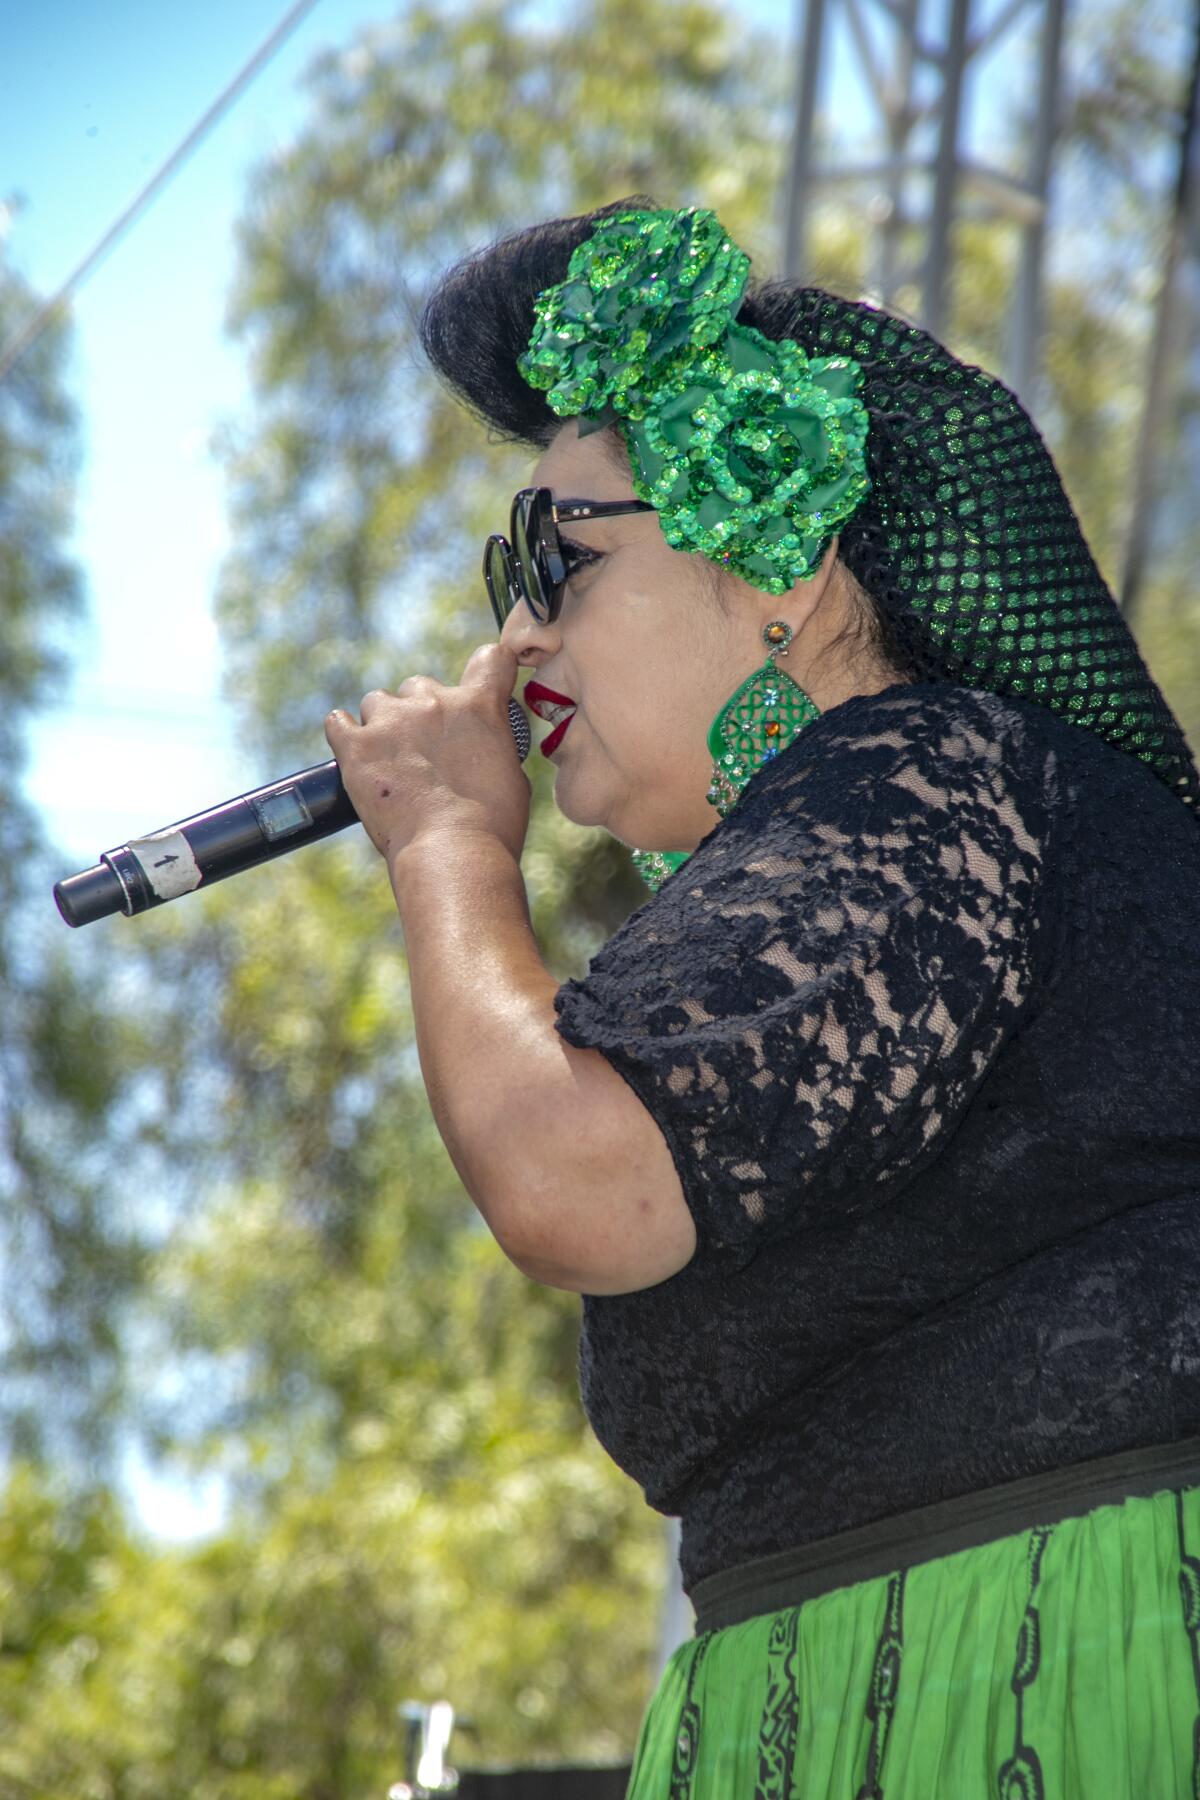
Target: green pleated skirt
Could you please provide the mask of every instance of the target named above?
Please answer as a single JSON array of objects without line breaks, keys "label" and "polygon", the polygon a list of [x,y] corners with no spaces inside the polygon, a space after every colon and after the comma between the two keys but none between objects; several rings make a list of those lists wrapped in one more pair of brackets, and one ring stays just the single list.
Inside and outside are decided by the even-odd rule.
[{"label": "green pleated skirt", "polygon": [[1200,1800],[1200,1486],[1125,1500],[834,1589],[799,1603],[701,1633],[675,1650],[643,1721],[627,1800]]}]

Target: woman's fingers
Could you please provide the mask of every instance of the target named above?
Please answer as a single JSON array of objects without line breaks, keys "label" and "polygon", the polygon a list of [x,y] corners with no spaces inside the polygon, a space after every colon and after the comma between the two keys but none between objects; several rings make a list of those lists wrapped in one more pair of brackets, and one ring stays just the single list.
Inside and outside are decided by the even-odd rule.
[{"label": "woman's fingers", "polygon": [[[327,721],[341,721],[345,724],[365,726],[399,700],[417,698],[447,691],[436,679],[424,674],[414,674],[404,678],[395,690],[373,689],[362,698],[358,719],[346,709],[335,707],[327,717]],[[483,643],[473,650],[464,667],[462,685],[496,689],[509,696],[515,683],[517,667],[515,655],[509,648],[498,643]]]}]

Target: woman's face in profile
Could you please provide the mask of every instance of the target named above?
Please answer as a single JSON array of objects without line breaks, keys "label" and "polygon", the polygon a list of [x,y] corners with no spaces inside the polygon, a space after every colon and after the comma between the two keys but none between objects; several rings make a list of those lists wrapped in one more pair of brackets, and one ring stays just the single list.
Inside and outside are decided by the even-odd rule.
[{"label": "woman's face in profile", "polygon": [[[781,597],[771,596],[716,568],[698,552],[676,552],[665,542],[656,513],[646,512],[561,526],[563,540],[592,552],[595,558],[572,572],[557,621],[541,625],[522,602],[506,620],[502,638],[540,683],[573,701],[578,709],[553,757],[556,769],[555,800],[563,814],[580,825],[597,825],[639,849],[692,851],[720,820],[705,796],[713,773],[707,738],[711,722],[733,693],[767,658],[761,630],[773,618],[784,618],[813,644],[817,621],[812,615],[828,585],[836,544],[816,577]],[[576,419],[566,422],[533,469],[529,485],[549,487],[556,501],[636,499],[629,473],[616,467],[598,432],[579,439]],[[782,667],[803,683],[801,645],[796,643]],[[725,611],[717,602],[718,581],[728,597]]]}]

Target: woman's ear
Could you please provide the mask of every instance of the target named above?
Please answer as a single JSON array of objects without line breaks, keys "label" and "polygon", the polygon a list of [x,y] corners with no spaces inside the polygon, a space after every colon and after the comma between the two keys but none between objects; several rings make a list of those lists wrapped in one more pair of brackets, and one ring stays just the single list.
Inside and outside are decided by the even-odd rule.
[{"label": "woman's ear", "polygon": [[840,539],[834,536],[819,565],[810,576],[798,578],[786,595],[774,597],[758,593],[764,604],[764,624],[774,617],[786,619],[797,637],[812,615],[825,603],[827,595],[836,602],[840,597],[840,588],[838,554]]}]

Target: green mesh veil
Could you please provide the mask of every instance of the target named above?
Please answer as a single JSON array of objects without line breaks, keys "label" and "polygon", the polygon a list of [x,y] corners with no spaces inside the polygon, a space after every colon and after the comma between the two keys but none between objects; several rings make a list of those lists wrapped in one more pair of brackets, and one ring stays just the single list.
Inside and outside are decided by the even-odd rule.
[{"label": "green mesh veil", "polygon": [[1140,759],[1200,818],[1200,776],[1185,739],[1092,557],[1045,443],[1016,396],[988,372],[960,361],[927,333],[867,304],[781,281],[747,286],[751,261],[709,209],[620,207],[601,215],[571,253],[566,278],[534,296],[535,328],[517,368],[559,417],[581,415],[581,432],[616,421],[629,451],[635,494],[655,505],[668,543],[709,556],[770,593],[783,593],[814,570],[836,532],[844,564],[883,611],[920,680],[948,681],[1040,703]]},{"label": "green mesh veil", "polygon": [[852,356],[863,370],[862,396],[871,420],[866,450],[871,490],[841,533],[841,560],[887,614],[923,680],[943,680],[1036,701],[1144,761],[1200,821],[1200,775],[1183,734],[1094,561],[1048,449],[1016,396],[987,371],[961,363],[931,336],[882,311],[811,288],[788,294],[788,330],[811,356]]}]

